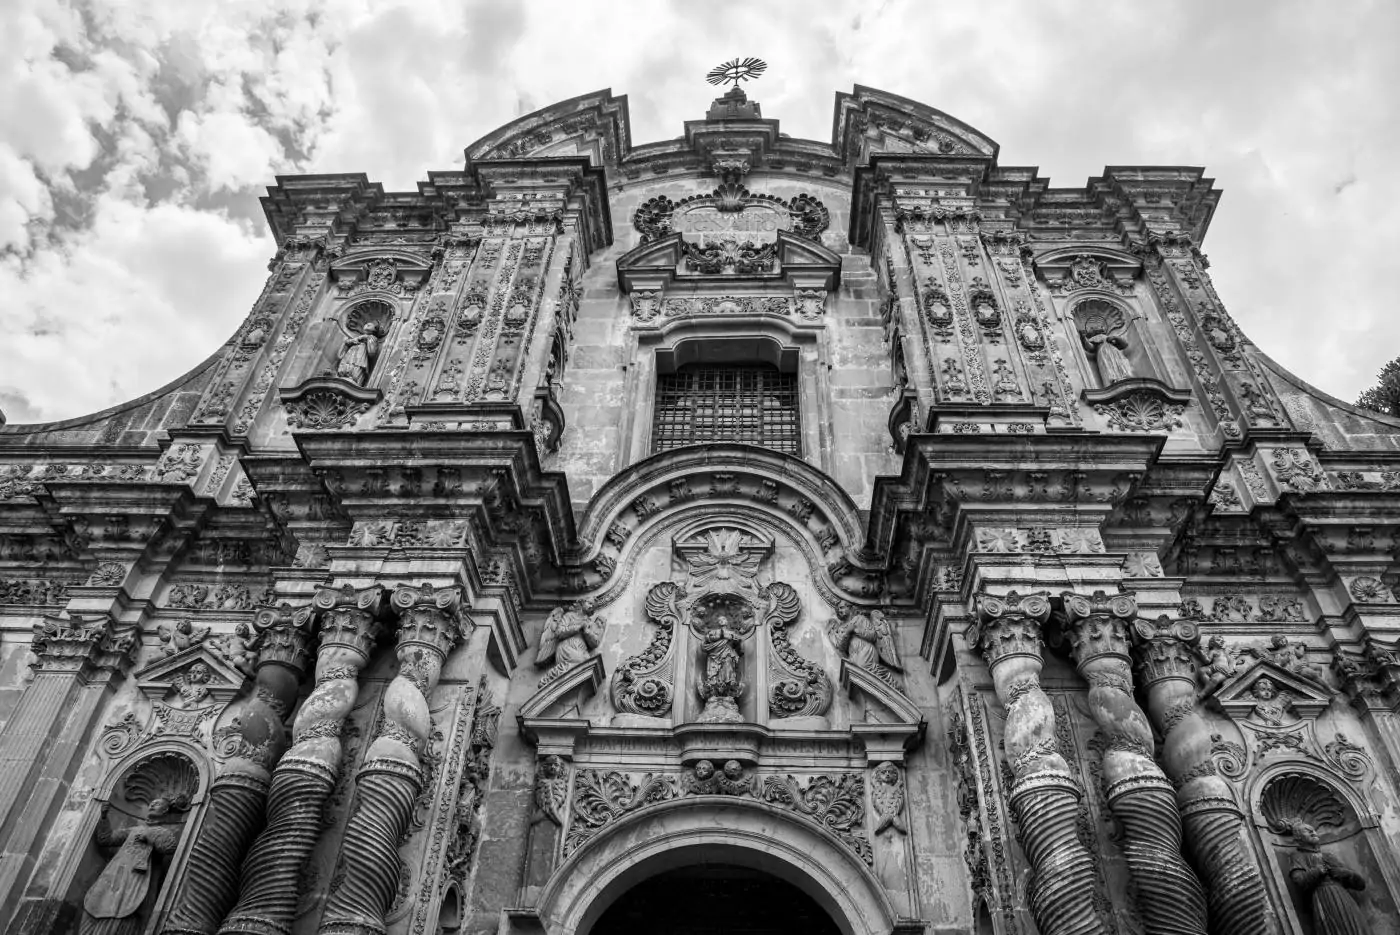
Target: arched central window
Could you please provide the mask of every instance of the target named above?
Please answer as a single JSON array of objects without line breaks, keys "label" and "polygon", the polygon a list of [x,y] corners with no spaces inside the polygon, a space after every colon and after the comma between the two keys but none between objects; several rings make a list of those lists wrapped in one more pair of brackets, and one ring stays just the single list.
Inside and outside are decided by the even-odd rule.
[{"label": "arched central window", "polygon": [[797,374],[781,372],[775,365],[759,363],[733,364],[691,363],[658,377],[652,436],[654,453],[688,445],[715,443],[740,443],[756,445],[795,455],[800,454],[800,426]]}]

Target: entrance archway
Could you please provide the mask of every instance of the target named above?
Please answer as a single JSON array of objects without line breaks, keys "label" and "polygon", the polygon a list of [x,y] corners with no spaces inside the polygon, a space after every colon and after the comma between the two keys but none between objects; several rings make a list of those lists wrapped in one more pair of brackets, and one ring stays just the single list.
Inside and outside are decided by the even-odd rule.
[{"label": "entrance archway", "polygon": [[[548,935],[602,935],[596,926],[616,903],[653,878],[698,867],[722,867],[732,882],[741,878],[783,881],[820,910],[819,920],[829,924],[838,935],[887,935],[897,919],[892,903],[870,869],[828,829],[768,804],[735,797],[672,800],[641,808],[614,822],[568,856],[541,891],[538,914]],[[724,928],[725,933],[745,931],[738,918]],[[646,930],[666,930],[648,922]]]},{"label": "entrance archway", "polygon": [[641,882],[618,898],[599,918],[589,935],[632,935],[646,931],[666,932],[670,935],[840,935],[840,929],[818,903],[796,886],[769,873],[735,865],[701,864],[664,871]]}]

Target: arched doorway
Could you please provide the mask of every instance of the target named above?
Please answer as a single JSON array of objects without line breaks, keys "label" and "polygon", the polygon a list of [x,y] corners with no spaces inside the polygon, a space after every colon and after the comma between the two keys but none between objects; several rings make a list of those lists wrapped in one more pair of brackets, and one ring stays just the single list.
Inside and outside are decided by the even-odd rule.
[{"label": "arched doorway", "polygon": [[[822,911],[821,921],[841,935],[887,935],[897,922],[894,906],[869,867],[827,829],[768,804],[740,798],[716,796],[669,801],[641,808],[613,822],[566,858],[540,892],[537,916],[548,935],[598,935],[597,926],[614,904],[652,879],[690,868],[717,867],[747,873],[746,879],[760,879],[769,887],[777,880],[798,891]],[[743,918],[728,918],[723,929],[725,935],[763,930],[744,928]],[[668,931],[652,920],[642,931]]]},{"label": "arched doorway", "polygon": [[591,935],[632,935],[644,931],[664,932],[668,935],[806,935],[840,935],[840,929],[818,903],[795,885],[763,871],[731,864],[700,864],[664,871],[642,881],[620,896],[602,915],[592,929]]}]

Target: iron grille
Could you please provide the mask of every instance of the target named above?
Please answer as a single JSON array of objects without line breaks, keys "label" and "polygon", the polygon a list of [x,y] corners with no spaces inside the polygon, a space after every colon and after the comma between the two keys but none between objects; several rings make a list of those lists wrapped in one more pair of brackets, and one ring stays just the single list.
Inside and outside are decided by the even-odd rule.
[{"label": "iron grille", "polygon": [[769,365],[706,366],[689,364],[672,374],[659,375],[653,429],[653,450],[659,452],[687,445],[714,443],[745,443],[800,455],[800,426],[796,374],[784,373]]}]

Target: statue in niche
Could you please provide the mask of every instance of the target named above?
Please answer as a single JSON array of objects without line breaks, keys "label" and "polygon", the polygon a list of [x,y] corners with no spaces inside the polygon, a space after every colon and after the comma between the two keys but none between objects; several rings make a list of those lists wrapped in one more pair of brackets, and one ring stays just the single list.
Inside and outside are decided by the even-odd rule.
[{"label": "statue in niche", "polygon": [[536,656],[536,666],[542,666],[555,662],[538,684],[542,687],[589,658],[599,644],[606,623],[599,616],[589,616],[594,604],[586,600],[574,603],[567,608],[557,607],[550,614],[546,621]]},{"label": "statue in niche", "polygon": [[1304,895],[1309,895],[1315,930],[1320,935],[1363,935],[1371,929],[1354,898],[1348,890],[1363,890],[1366,884],[1362,876],[1345,866],[1336,857],[1321,852],[1319,836],[1312,826],[1304,822],[1295,822],[1292,826],[1292,833],[1298,849],[1293,858],[1289,874],[1292,881]]},{"label": "statue in niche", "polygon": [[707,621],[700,621],[701,647],[705,657],[705,670],[697,692],[706,705],[698,718],[700,722],[737,722],[743,720],[738,708],[738,701],[747,686],[743,680],[742,642],[752,629],[752,622],[747,625],[721,611]]},{"label": "statue in niche", "polygon": [[371,372],[380,347],[380,340],[383,335],[382,325],[376,319],[370,318],[359,325],[359,329],[350,331],[339,352],[336,370],[337,375],[357,385],[363,386]]},{"label": "statue in niche", "polygon": [[903,671],[892,626],[881,610],[856,611],[849,602],[841,601],[836,608],[837,617],[830,625],[830,635],[837,648],[853,664],[870,672],[892,686],[897,687],[897,672]]},{"label": "statue in niche", "polygon": [[105,847],[120,846],[83,898],[84,915],[80,928],[81,935],[136,935],[141,931],[160,888],[158,869],[159,859],[171,855],[178,845],[182,818],[171,818],[171,812],[189,807],[183,796],[168,798],[159,795],[148,803],[145,820],[129,828],[113,831],[109,822],[109,806],[104,805],[95,834],[98,844]]},{"label": "statue in niche", "polygon": [[1115,383],[1133,378],[1132,368],[1125,353],[1129,345],[1127,340],[1114,328],[1108,316],[1100,313],[1096,313],[1089,316],[1080,332],[1081,339],[1087,353],[1093,360],[1098,371],[1101,386],[1108,387]]}]

